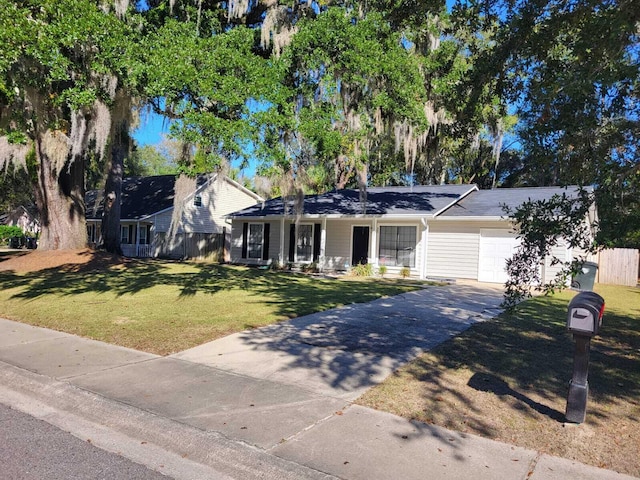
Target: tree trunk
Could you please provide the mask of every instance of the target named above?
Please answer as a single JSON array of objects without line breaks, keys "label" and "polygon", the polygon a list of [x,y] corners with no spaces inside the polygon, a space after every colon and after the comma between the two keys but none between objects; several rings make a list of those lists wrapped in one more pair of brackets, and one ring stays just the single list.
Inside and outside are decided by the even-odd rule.
[{"label": "tree trunk", "polygon": [[121,88],[116,94],[113,110],[110,139],[110,159],[105,186],[104,205],[102,223],[102,230],[103,246],[107,252],[122,255],[120,228],[121,208],[121,193],[124,170],[124,159],[129,154],[131,140],[129,135],[131,108],[131,100]]},{"label": "tree trunk", "polygon": [[126,150],[120,142],[114,142],[111,147],[111,159],[105,186],[104,205],[102,223],[102,230],[103,246],[107,252],[122,255],[120,229],[121,207],[121,192],[124,164],[124,159]]},{"label": "tree trunk", "polygon": [[62,147],[58,152],[58,159],[54,148],[50,148],[47,144],[51,138],[65,135],[48,130],[43,135],[37,135],[35,144],[38,161],[38,183],[36,189],[36,201],[41,217],[41,232],[38,244],[38,250],[52,250],[81,249],[87,247],[87,234],[85,216],[84,193],[84,162],[70,160]]}]

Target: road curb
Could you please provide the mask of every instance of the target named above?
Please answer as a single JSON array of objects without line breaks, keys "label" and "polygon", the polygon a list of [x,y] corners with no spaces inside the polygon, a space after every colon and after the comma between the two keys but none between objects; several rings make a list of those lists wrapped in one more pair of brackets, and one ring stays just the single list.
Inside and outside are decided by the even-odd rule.
[{"label": "road curb", "polygon": [[51,424],[104,450],[119,454],[135,462],[176,479],[232,479],[325,480],[337,478],[332,476],[275,456],[242,442],[232,440],[217,432],[204,431],[101,396],[60,381],[0,362],[0,402],[15,409]]}]

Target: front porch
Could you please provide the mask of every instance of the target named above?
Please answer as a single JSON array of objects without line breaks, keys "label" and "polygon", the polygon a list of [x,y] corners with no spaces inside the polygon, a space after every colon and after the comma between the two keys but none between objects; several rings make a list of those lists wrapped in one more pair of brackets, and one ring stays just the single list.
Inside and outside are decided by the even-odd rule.
[{"label": "front porch", "polygon": [[141,244],[137,245],[133,244],[121,244],[122,252],[125,257],[140,258],[153,258],[155,249],[154,245],[150,244]]}]

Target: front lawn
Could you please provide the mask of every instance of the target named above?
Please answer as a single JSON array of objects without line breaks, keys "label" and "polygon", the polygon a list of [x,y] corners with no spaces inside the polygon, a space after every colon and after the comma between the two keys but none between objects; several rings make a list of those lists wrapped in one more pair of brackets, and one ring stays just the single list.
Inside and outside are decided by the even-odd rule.
[{"label": "front lawn", "polygon": [[136,349],[163,355],[183,350],[243,329],[252,328],[350,303],[365,302],[384,296],[398,294],[419,288],[418,286],[390,280],[365,281],[320,279],[304,275],[201,263],[187,263],[152,261],[133,261],[90,269],[70,265],[28,273],[0,271],[0,317],[63,331]]},{"label": "front lawn", "polygon": [[640,330],[640,288],[597,285],[596,291],[605,298],[606,306],[601,336],[592,340],[589,379],[590,396],[588,401],[586,422],[580,425],[565,424],[564,420],[568,383],[572,376],[574,341],[565,328],[568,301],[575,293],[567,292],[551,297],[541,297],[526,301],[514,315],[503,314],[495,320],[475,325],[466,332],[418,358],[359,399],[358,403],[409,418],[491,438],[640,477]]}]

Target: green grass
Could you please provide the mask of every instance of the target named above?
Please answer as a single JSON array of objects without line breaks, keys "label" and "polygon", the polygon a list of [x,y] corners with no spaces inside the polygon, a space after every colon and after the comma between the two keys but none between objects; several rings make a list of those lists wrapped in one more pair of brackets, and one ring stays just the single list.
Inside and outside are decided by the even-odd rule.
[{"label": "green grass", "polygon": [[201,263],[177,263],[157,261],[145,261],[80,272],[73,268],[62,268],[24,274],[0,271],[0,316],[34,325],[46,327],[116,344],[163,355],[189,348],[234,332],[256,327],[350,303],[365,302],[387,295],[393,295],[420,288],[415,284],[390,281],[320,279],[304,275]]},{"label": "green grass", "polygon": [[640,476],[640,460],[637,454],[640,449],[640,288],[596,285],[596,291],[604,297],[606,305],[601,335],[591,341],[589,377],[589,398],[586,423],[572,429],[564,427],[564,415],[569,382],[573,369],[574,340],[566,330],[567,304],[575,293],[568,291],[549,297],[538,297],[522,303],[514,314],[504,314],[491,321],[475,325],[464,333],[421,356],[359,399],[359,403],[421,421],[481,435],[602,467]]}]

